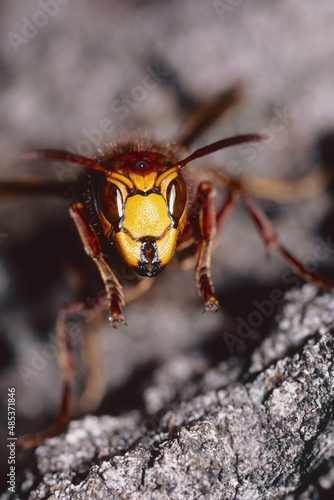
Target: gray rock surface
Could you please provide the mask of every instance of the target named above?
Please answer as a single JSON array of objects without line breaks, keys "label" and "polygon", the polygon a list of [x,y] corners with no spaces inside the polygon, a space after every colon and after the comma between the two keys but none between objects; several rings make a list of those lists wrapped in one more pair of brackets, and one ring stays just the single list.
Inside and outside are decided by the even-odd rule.
[{"label": "gray rock surface", "polygon": [[[155,414],[134,412],[116,418],[107,416],[99,417],[88,416],[80,420],[71,422],[65,434],[47,441],[35,451],[35,467],[25,472],[19,495],[10,498],[51,499],[143,499],[196,499],[315,499],[334,486],[334,429],[333,412],[334,352],[333,330],[334,322],[334,296],[307,285],[287,293],[285,303],[278,315],[271,334],[253,355],[253,369],[262,367],[260,373],[243,378],[238,370],[231,370],[227,362],[199,377],[195,370],[203,360],[185,357],[170,362],[157,369],[154,383],[145,390],[146,406],[155,408]],[[285,338],[285,351],[280,353],[280,359],[273,362],[278,352],[273,346],[280,346],[283,330]]]}]

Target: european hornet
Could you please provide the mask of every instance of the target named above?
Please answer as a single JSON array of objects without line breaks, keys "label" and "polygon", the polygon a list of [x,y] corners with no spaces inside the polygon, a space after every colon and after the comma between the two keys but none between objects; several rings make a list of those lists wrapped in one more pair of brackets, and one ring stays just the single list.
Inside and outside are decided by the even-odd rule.
[{"label": "european hornet", "polygon": [[[217,311],[218,303],[212,281],[210,268],[212,245],[218,231],[226,222],[237,203],[242,203],[268,248],[277,250],[298,275],[307,280],[325,287],[333,287],[334,283],[310,271],[284,247],[267,217],[252,201],[252,194],[269,198],[268,192],[295,191],[293,184],[276,181],[246,179],[232,176],[223,170],[209,171],[217,186],[225,188],[227,195],[220,207],[215,206],[215,185],[209,180],[200,182],[195,191],[190,191],[188,177],[184,176],[187,165],[194,161],[224,148],[254,141],[263,141],[267,137],[254,133],[223,139],[201,148],[184,158],[184,151],[201,131],[209,125],[235,101],[235,89],[221,95],[204,106],[192,116],[182,129],[175,143],[166,144],[145,140],[137,140],[109,145],[97,153],[95,158],[88,158],[68,151],[51,149],[34,150],[21,155],[24,160],[56,160],[78,165],[81,169],[81,173],[71,187],[72,201],[69,211],[79,234],[85,251],[95,263],[104,283],[106,295],[99,295],[98,305],[108,309],[112,327],[125,322],[123,312],[126,298],[121,285],[112,268],[112,251],[116,250],[123,260],[138,276],[132,288],[144,289],[142,278],[152,278],[161,273],[175,254],[180,263],[197,256],[196,281],[199,293],[204,298],[204,311]],[[70,385],[74,372],[74,364],[66,324],[70,316],[83,314],[88,306],[83,300],[64,306],[59,312],[56,327],[59,349],[59,358],[64,378],[62,409],[52,428],[40,434],[21,438],[20,443],[24,447],[38,445],[44,438],[58,434],[70,417]],[[67,194],[69,187],[36,178],[36,181],[0,182],[0,191],[6,195],[27,194]]]}]

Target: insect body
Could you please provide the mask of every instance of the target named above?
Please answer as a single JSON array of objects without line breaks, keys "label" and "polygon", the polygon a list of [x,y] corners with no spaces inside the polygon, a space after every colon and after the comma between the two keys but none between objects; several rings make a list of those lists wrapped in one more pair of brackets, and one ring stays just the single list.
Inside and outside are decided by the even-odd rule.
[{"label": "insect body", "polygon": [[[184,158],[184,146],[188,146],[199,131],[217,117],[216,107],[211,101],[207,108],[190,120],[175,145],[161,145],[143,140],[129,142],[107,147],[92,159],[67,151],[57,150],[35,150],[21,156],[26,160],[59,160],[76,164],[83,170],[74,185],[70,214],[75,224],[86,252],[95,263],[104,282],[107,300],[103,300],[103,305],[109,308],[112,326],[124,322],[123,310],[125,299],[121,284],[113,270],[112,251],[116,249],[126,266],[130,267],[139,277],[133,286],[140,286],[141,278],[153,278],[167,266],[175,252],[180,263],[197,255],[196,280],[198,289],[204,300],[204,310],[217,311],[218,303],[211,278],[211,258],[212,244],[218,230],[226,221],[237,203],[241,202],[255,224],[268,248],[275,248],[300,276],[322,286],[333,287],[334,283],[320,277],[310,271],[284,247],[264,213],[254,205],[250,195],[266,195],[262,189],[269,184],[252,182],[245,179],[233,177],[223,170],[213,174],[216,185],[226,188],[227,194],[221,206],[215,207],[215,188],[210,180],[200,182],[196,189],[190,189],[183,170],[189,163],[223,148],[247,142],[265,140],[264,136],[257,134],[242,135],[221,140],[201,148]],[[69,418],[70,385],[75,370],[67,330],[67,320],[69,316],[83,313],[89,307],[85,302],[79,301],[66,306],[59,312],[56,327],[60,351],[59,357],[64,377],[64,386],[61,412],[52,429],[39,435],[20,440],[23,446],[36,445],[46,437],[57,434]],[[62,194],[61,186],[39,180],[35,182],[0,182],[0,194],[42,193]],[[226,99],[224,95],[218,99],[221,107]]]},{"label": "insect body", "polygon": [[123,312],[124,298],[121,285],[107,261],[112,248],[114,246],[126,264],[139,275],[145,277],[154,277],[166,267],[179,245],[184,246],[181,261],[199,252],[196,278],[200,294],[204,296],[205,310],[216,310],[218,305],[211,279],[210,266],[212,241],[216,233],[217,224],[221,222],[229,208],[232,199],[216,214],[214,202],[215,191],[211,183],[203,182],[199,185],[194,199],[190,201],[187,186],[182,174],[183,168],[191,161],[225,147],[246,142],[264,140],[263,136],[256,134],[250,134],[222,140],[200,149],[185,159],[180,159],[180,154],[175,146],[167,148],[152,143],[138,142],[118,145],[115,149],[101,153],[96,159],[92,160],[66,151],[50,150],[35,150],[23,155],[23,159],[54,159],[73,162],[86,168],[78,184],[77,199],[71,205],[70,214],[75,223],[87,254],[95,261],[104,282],[110,305],[110,316],[113,327],[124,320]]}]

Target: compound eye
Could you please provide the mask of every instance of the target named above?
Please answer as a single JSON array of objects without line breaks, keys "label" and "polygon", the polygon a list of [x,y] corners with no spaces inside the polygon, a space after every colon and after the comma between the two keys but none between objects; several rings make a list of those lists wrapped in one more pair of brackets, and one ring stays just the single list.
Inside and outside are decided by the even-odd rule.
[{"label": "compound eye", "polygon": [[187,191],[185,183],[182,177],[179,174],[176,178],[171,181],[167,188],[167,192],[166,192],[168,208],[170,215],[178,220],[181,217],[184,211],[187,199]]},{"label": "compound eye", "polygon": [[122,195],[120,191],[116,185],[110,182],[104,181],[100,188],[100,203],[103,213],[107,219],[111,222],[116,222],[122,217],[123,213],[123,204]]}]

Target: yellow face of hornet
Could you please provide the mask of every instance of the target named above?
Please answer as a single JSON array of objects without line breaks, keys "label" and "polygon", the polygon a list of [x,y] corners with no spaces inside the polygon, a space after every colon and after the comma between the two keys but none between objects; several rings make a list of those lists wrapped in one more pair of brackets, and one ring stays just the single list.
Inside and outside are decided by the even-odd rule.
[{"label": "yellow face of hornet", "polygon": [[140,275],[148,277],[154,277],[163,270],[170,260],[174,252],[178,237],[183,231],[186,219],[187,197],[187,191],[185,183],[180,173],[170,160],[156,153],[148,152],[126,153],[113,159],[109,174],[104,180],[100,190],[100,200],[102,211],[100,215],[100,221],[105,235],[109,240],[113,240],[119,253],[126,263]]}]

